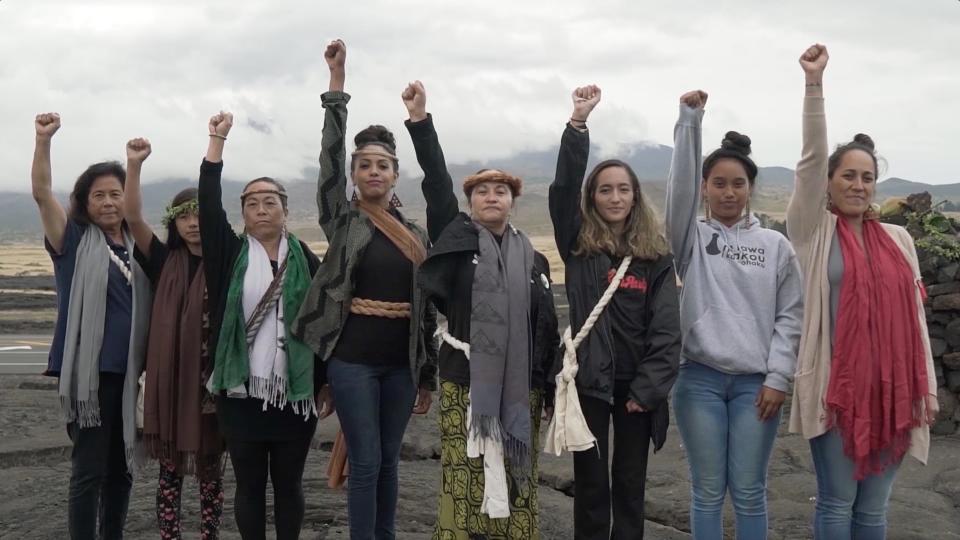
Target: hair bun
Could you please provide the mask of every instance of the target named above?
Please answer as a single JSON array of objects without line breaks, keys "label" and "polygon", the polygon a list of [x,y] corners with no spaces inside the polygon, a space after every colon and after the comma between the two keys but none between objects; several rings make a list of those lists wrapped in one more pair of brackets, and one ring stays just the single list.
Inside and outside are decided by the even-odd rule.
[{"label": "hair bun", "polygon": [[751,140],[747,135],[741,134],[735,131],[728,131],[721,143],[721,148],[735,151],[744,155],[748,157],[751,153]]},{"label": "hair bun", "polygon": [[861,145],[873,151],[875,150],[875,144],[872,138],[868,135],[861,133],[857,133],[853,138],[853,142],[857,144]]},{"label": "hair bun", "polygon": [[381,125],[372,125],[358,132],[354,139],[354,142],[357,148],[373,143],[384,145],[388,147],[395,152],[396,148],[396,141],[394,135],[385,127]]}]

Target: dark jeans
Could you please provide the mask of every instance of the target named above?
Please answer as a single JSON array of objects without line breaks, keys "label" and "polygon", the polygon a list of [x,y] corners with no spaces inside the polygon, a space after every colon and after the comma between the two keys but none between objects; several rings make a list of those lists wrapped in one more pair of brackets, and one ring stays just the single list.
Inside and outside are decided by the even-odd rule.
[{"label": "dark jeans", "polygon": [[[644,538],[644,497],[648,451],[652,425],[652,413],[627,413],[626,406],[628,395],[628,382],[618,382],[615,386],[613,406],[603,400],[580,395],[580,402],[588,427],[597,440],[597,448],[574,453],[574,537],[578,540],[635,540]],[[609,429],[611,415],[614,429],[614,444],[612,472],[608,473]],[[613,524],[611,531],[611,498],[612,502]],[[610,474],[613,478],[611,491]]]},{"label": "dark jeans", "polygon": [[329,361],[327,372],[341,426],[348,448],[350,474],[348,484],[348,506],[351,540],[393,539],[398,491],[397,471],[403,435],[412,411],[417,392],[408,367],[381,366],[347,362],[333,358]]},{"label": "dark jeans", "polygon": [[274,495],[274,519],[277,540],[299,539],[305,510],[302,480],[306,458],[310,448],[311,438],[289,440],[267,441],[227,440],[227,446],[233,467],[236,483],[234,510],[237,527],[243,540],[257,540],[266,538],[266,491],[268,475],[272,483]]},{"label": "dark jeans", "polygon": [[122,429],[122,399],[124,374],[100,373],[98,396],[100,408],[101,426],[82,428],[75,422],[67,425],[68,434],[73,443],[71,455],[71,474],[69,486],[68,525],[71,538],[75,540],[92,540],[98,538],[105,540],[122,539],[132,483],[132,478],[127,468]]}]

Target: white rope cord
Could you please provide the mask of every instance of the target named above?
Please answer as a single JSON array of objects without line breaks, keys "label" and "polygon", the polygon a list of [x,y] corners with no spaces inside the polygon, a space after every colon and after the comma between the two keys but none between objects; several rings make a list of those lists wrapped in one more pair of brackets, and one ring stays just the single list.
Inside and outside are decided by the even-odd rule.
[{"label": "white rope cord", "polygon": [[454,349],[462,351],[468,360],[470,359],[470,344],[453,337],[448,331],[447,325],[442,326],[439,326],[434,335],[439,337]]},{"label": "white rope cord", "polygon": [[616,291],[630,264],[633,256],[626,256],[622,261],[609,285],[580,328],[576,337],[571,339],[572,330],[569,325],[565,330],[562,338],[565,348],[563,368],[561,373],[567,382],[572,382],[578,372],[578,366],[576,356],[576,349],[589,333]]},{"label": "white rope cord", "polygon": [[130,268],[128,264],[118,257],[114,251],[108,245],[107,249],[110,259],[119,269],[126,279],[128,285],[132,285],[132,273]]}]

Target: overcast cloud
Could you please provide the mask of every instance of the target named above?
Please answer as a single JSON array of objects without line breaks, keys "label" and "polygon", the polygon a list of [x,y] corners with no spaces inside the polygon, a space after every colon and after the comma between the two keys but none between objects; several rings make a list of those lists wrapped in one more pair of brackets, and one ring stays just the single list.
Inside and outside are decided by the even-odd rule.
[{"label": "overcast cloud", "polygon": [[349,135],[371,123],[383,123],[397,133],[402,166],[412,174],[419,174],[402,122],[407,115],[398,95],[408,81],[421,78],[449,161],[482,160],[555,145],[570,110],[570,90],[579,84],[596,83],[604,89],[603,101],[591,119],[592,140],[612,154],[620,144],[644,141],[670,145],[678,95],[697,87],[710,93],[705,122],[705,148],[713,148],[729,128],[751,135],[759,164],[793,166],[799,154],[802,75],[796,59],[809,43],[827,43],[832,57],[825,80],[831,145],[848,139],[859,130],[871,134],[889,164],[888,175],[935,183],[960,182],[957,166],[960,112],[960,3],[956,0],[761,1],[495,0],[472,2],[446,0],[232,1],[121,0],[108,1],[1,0],[0,5],[0,190],[28,190],[35,113],[60,111],[64,123],[54,142],[54,186],[65,191],[87,163],[107,158],[121,159],[127,138],[148,136],[155,149],[145,168],[145,180],[195,176],[207,142],[205,120],[223,107],[238,116],[225,155],[227,177],[242,179],[265,175],[299,179],[303,168],[315,164],[323,120],[319,96],[327,87],[327,71],[321,52],[330,39],[342,37],[348,45],[347,91],[351,94]]}]

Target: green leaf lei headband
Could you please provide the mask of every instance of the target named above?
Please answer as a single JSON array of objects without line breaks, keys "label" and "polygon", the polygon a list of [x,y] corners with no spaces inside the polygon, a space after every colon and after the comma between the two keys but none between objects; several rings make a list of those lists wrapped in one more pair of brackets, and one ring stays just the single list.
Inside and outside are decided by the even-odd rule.
[{"label": "green leaf lei headband", "polygon": [[191,199],[177,206],[167,206],[161,221],[164,227],[166,226],[171,222],[175,221],[180,215],[188,213],[198,213],[199,208],[197,199]]}]

